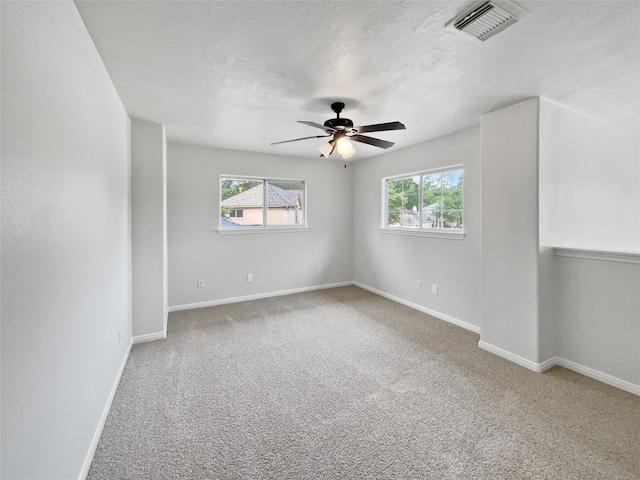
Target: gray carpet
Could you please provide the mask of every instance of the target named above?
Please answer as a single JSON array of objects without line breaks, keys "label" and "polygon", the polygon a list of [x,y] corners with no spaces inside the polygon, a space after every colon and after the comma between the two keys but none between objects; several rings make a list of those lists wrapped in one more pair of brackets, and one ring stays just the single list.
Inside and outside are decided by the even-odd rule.
[{"label": "gray carpet", "polygon": [[534,373],[477,348],[477,335],[355,287],[346,287],[170,314],[168,339],[133,347],[87,478],[92,479],[576,479],[640,479],[640,398],[558,367],[543,374]]}]

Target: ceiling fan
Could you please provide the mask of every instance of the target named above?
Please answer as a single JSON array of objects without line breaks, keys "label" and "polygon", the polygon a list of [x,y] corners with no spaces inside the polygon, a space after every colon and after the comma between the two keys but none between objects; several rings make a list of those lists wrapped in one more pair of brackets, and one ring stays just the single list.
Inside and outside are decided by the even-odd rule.
[{"label": "ceiling fan", "polygon": [[306,137],[271,143],[273,145],[315,138],[333,137],[329,142],[319,147],[321,153],[321,157],[329,157],[336,149],[343,159],[347,159],[353,156],[356,152],[351,143],[353,141],[364,143],[386,149],[394,145],[395,143],[362,135],[362,133],[382,131],[406,129],[405,125],[397,121],[393,122],[354,127],[352,120],[345,118],[340,118],[340,114],[346,105],[341,102],[335,102],[331,104],[331,108],[336,114],[336,118],[325,121],[323,125],[314,122],[306,121],[299,121],[297,122],[321,129],[325,132],[325,135],[321,135]]}]

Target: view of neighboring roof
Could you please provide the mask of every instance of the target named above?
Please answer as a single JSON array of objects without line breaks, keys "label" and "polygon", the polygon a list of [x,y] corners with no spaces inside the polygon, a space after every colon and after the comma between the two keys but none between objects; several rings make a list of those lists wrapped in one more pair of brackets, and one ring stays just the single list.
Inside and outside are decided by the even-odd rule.
[{"label": "view of neighboring roof", "polygon": [[[268,207],[296,207],[302,204],[301,196],[302,190],[286,190],[268,183]],[[221,204],[224,207],[261,207],[263,204],[263,184],[256,186],[222,201]]]},{"label": "view of neighboring roof", "polygon": [[244,226],[230,220],[225,217],[221,217],[220,222],[220,226],[223,228],[233,228],[240,227]]}]

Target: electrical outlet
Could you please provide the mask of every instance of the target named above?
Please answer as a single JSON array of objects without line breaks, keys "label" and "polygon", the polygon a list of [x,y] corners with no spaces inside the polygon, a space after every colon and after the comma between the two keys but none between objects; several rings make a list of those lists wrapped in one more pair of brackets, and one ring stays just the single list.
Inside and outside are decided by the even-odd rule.
[{"label": "electrical outlet", "polygon": [[438,294],[438,285],[434,284],[432,286],[432,294],[437,296]]},{"label": "electrical outlet", "polygon": [[420,280],[416,280],[416,290],[421,290],[422,288],[421,282]]},{"label": "electrical outlet", "polygon": [[205,283],[204,280],[198,280],[197,283],[197,288],[203,288],[205,287]]},{"label": "electrical outlet", "polygon": [[248,273],[247,276],[247,282],[253,282],[253,275],[252,273]]},{"label": "electrical outlet", "polygon": [[318,268],[318,274],[322,274],[323,272],[323,268],[324,267],[320,266]]}]

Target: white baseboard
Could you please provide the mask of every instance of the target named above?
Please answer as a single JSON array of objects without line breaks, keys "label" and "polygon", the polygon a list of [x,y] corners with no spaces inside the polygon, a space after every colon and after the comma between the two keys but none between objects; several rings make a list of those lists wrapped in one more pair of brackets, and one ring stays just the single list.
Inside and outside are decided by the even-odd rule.
[{"label": "white baseboard", "polygon": [[254,300],[273,297],[293,294],[306,292],[325,289],[349,286],[355,284],[351,281],[345,281],[347,282],[342,282],[305,287],[279,291],[275,291],[243,296],[188,304],[169,306],[169,312],[174,312],[220,305]]},{"label": "white baseboard", "polygon": [[554,366],[558,365],[558,357],[553,357],[549,359],[539,364],[538,363],[539,371],[539,372],[543,372],[553,367]]},{"label": "white baseboard", "polygon": [[364,284],[354,281],[353,284],[361,288],[409,307],[427,314],[434,317],[478,334],[480,333],[480,327],[428,308],[393,295],[387,293]]},{"label": "white baseboard", "polygon": [[592,378],[601,382],[628,392],[640,396],[640,386],[613,376],[582,365],[572,361],[559,357],[555,357],[555,364],[583,375]]},{"label": "white baseboard", "polygon": [[585,366],[561,357],[553,357],[541,363],[537,363],[526,359],[500,348],[487,343],[483,341],[479,341],[478,347],[513,362],[537,373],[543,372],[554,366],[560,366],[593,379],[636,395],[640,396],[640,386],[627,381]]},{"label": "white baseboard", "polygon": [[118,386],[129,356],[129,355],[133,342],[130,342],[128,346],[110,391],[97,427],[92,439],[89,450],[85,458],[79,478],[79,480],[84,480],[87,476],[94,456],[107,418]]},{"label": "white baseboard", "polygon": [[133,344],[143,343],[146,342],[164,339],[166,338],[166,331],[164,332],[158,332],[147,334],[139,335],[133,337]]},{"label": "white baseboard", "polygon": [[[478,343],[478,347],[484,350],[494,354],[533,371],[539,373],[543,371],[543,364],[537,363],[515,354],[480,340]],[[544,365],[546,369],[551,368],[552,364],[547,364],[548,360]]]}]

